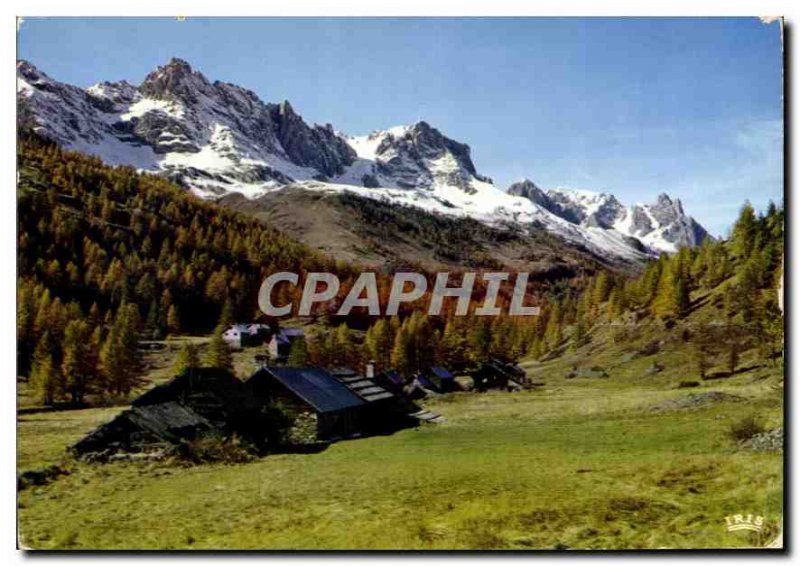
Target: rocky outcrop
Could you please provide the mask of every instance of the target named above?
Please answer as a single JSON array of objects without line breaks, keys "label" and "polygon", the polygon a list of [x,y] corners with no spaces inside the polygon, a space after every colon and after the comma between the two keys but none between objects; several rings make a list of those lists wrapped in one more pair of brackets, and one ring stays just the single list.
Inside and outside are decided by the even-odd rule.
[{"label": "rocky outcrop", "polygon": [[740,396],[718,391],[710,391],[698,394],[690,394],[689,396],[676,399],[667,400],[650,407],[651,411],[662,411],[698,408],[704,406],[722,402],[739,402],[745,399]]},{"label": "rocky outcrop", "polygon": [[709,236],[705,229],[684,212],[681,202],[662,193],[652,205],[635,205],[627,207],[611,194],[561,189],[542,190],[528,179],[510,185],[508,193],[526,198],[568,222],[585,227],[601,228],[621,232],[624,241],[633,248],[644,252],[648,247],[658,251],[674,251],[683,246],[696,246]]},{"label": "rocky outcrop", "polygon": [[288,100],[276,105],[271,105],[270,113],[276,137],[291,161],[302,166],[311,167],[323,174],[330,177],[343,173],[345,167],[353,163],[357,157],[355,151],[340,137],[335,133],[331,125],[309,127],[306,123],[293,109]]},{"label": "rocky outcrop", "polygon": [[201,96],[213,97],[215,93],[213,87],[201,73],[194,71],[186,61],[173,57],[166,65],[158,67],[155,71],[148,74],[138,89],[142,96],[158,100],[179,100],[190,104],[197,103]]},{"label": "rocky outcrop", "polygon": [[355,152],[331,126],[308,126],[287,101],[279,105],[263,103],[252,91],[224,82],[211,82],[181,59],[175,58],[147,75],[139,87],[124,81],[99,83],[85,90],[55,81],[25,61],[18,62],[18,98],[20,102],[22,125],[29,125],[42,135],[69,147],[97,155],[112,164],[131,164],[143,169],[161,171],[201,194],[218,195],[243,185],[269,186],[286,184],[305,178],[325,178],[339,174],[357,158]]},{"label": "rocky outcrop", "polygon": [[437,183],[444,185],[456,187],[469,194],[475,191],[471,185],[473,180],[491,182],[491,180],[478,174],[471,159],[471,152],[468,145],[450,139],[423,120],[411,126],[388,131],[376,133],[379,141],[375,150],[375,173],[402,188],[430,188]]},{"label": "rocky outcrop", "polygon": [[24,120],[39,134],[54,141],[67,145],[100,143],[108,133],[110,125],[95,118],[99,112],[94,99],[83,89],[55,81],[27,61],[18,61],[17,66],[17,99]]},{"label": "rocky outcrop", "polygon": [[506,194],[477,171],[468,145],[449,138],[426,121],[379,131],[362,137],[346,137],[331,125],[309,125],[288,101],[277,104],[263,102],[254,92],[233,84],[209,80],[183,60],[175,58],[148,74],[138,86],[125,81],[99,83],[86,89],[60,83],[24,61],[18,62],[18,123],[66,147],[97,156],[111,165],[126,165],[165,176],[202,197],[215,199],[235,191],[251,199],[290,185],[301,185],[307,190],[356,192],[366,196],[445,215],[468,216],[485,223],[527,230],[540,227],[571,244],[599,255],[637,263],[661,250],[672,251],[680,245],[696,245],[706,232],[684,213],[680,203],[665,196],[654,205],[626,209],[613,195],[559,190],[542,190],[529,179],[513,185]]},{"label": "rocky outcrop", "polygon": [[782,452],[784,445],[784,436],[783,427],[779,427],[770,431],[758,434],[752,437],[749,441],[750,447],[753,451],[762,452]]}]

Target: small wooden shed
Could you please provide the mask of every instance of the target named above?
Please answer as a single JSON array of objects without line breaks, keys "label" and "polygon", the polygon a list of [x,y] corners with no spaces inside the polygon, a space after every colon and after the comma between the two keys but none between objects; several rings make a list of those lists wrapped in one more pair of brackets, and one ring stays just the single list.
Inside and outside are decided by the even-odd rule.
[{"label": "small wooden shed", "polygon": [[270,358],[274,362],[286,362],[289,356],[292,344],[295,340],[304,338],[304,331],[300,328],[282,328],[272,336],[268,344],[268,350]]},{"label": "small wooden shed", "polygon": [[378,383],[376,379],[365,376],[350,368],[333,368],[328,371],[365,402],[360,418],[361,429],[366,432],[378,432],[383,433],[418,424],[419,420],[411,415],[420,411],[419,407],[403,395],[394,393],[388,390]]},{"label": "small wooden shed", "polygon": [[359,423],[365,402],[340,381],[322,368],[310,367],[301,368],[277,366],[264,366],[257,371],[247,380],[246,384],[254,396],[268,401],[270,406],[278,410],[290,420],[286,441],[290,444],[310,444],[355,436],[360,433]]},{"label": "small wooden shed", "polygon": [[437,393],[445,393],[462,390],[462,389],[451,372],[440,366],[433,366],[426,372],[418,376],[418,380],[422,387]]},{"label": "small wooden shed", "polygon": [[154,387],[132,401],[131,408],[121,413],[111,421],[97,428],[72,447],[79,455],[92,452],[119,451],[132,452],[149,450],[157,446],[166,446],[196,439],[203,435],[214,434],[221,436],[236,434],[247,439],[257,446],[265,448],[270,432],[270,425],[261,409],[262,402],[250,395],[241,381],[225,370],[205,368],[191,369],[163,384]]},{"label": "small wooden shed", "polygon": [[510,390],[522,388],[528,381],[525,371],[516,364],[507,363],[495,358],[491,358],[484,362],[481,366],[473,375],[474,386],[476,390],[483,391],[490,389],[508,389]]},{"label": "small wooden shed", "polygon": [[404,388],[406,384],[400,373],[393,369],[389,369],[376,374],[374,380],[375,378],[376,383],[383,387],[383,388],[396,394],[402,394]]},{"label": "small wooden shed", "polygon": [[100,426],[73,446],[74,451],[79,455],[95,452],[141,452],[154,450],[167,445],[197,438],[214,430],[214,426],[207,420],[187,407],[175,402],[167,402],[132,408],[121,413],[110,422]]}]

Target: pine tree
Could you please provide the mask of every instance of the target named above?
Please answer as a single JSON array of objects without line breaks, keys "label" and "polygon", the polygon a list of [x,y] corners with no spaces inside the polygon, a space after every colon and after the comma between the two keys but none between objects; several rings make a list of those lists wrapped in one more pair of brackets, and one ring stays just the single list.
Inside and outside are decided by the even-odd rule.
[{"label": "pine tree", "polygon": [[388,369],[391,364],[391,352],[393,344],[393,338],[389,324],[386,319],[378,319],[369,329],[365,337],[364,349],[365,353],[365,359],[374,359],[378,369]]},{"label": "pine tree", "polygon": [[401,326],[396,334],[391,354],[391,365],[403,376],[407,377],[411,375],[414,369],[411,365],[408,355],[409,343],[409,335],[406,327]]},{"label": "pine tree", "polygon": [[346,366],[357,365],[357,361],[352,334],[346,323],[341,323],[336,329],[333,335],[332,340],[333,347],[331,353],[334,359],[334,364],[340,366]]},{"label": "pine tree", "polygon": [[307,333],[306,338],[306,342],[308,354],[308,365],[329,366],[333,365],[331,361],[331,342],[332,332],[325,333],[317,331]]},{"label": "pine tree", "polygon": [[201,366],[197,346],[190,342],[184,342],[184,343],[176,358],[173,370],[174,375],[181,375],[187,371],[199,368]]},{"label": "pine tree", "polygon": [[[599,307],[600,303],[595,301],[595,293],[592,292],[592,289],[587,289],[582,295],[576,306],[575,316],[573,317],[573,321],[579,317],[582,318],[585,326],[589,327],[594,324],[596,317],[599,313]],[[562,326],[567,326],[568,320],[564,315],[563,307],[561,313],[562,313],[561,322]]]},{"label": "pine tree", "polygon": [[491,328],[484,317],[471,317],[471,327],[467,335],[467,358],[473,365],[477,365],[483,362],[489,357],[492,338]]},{"label": "pine tree", "polygon": [[490,326],[490,339],[489,354],[494,357],[504,360],[509,359],[509,353],[512,346],[512,340],[510,324],[504,317],[494,317]]},{"label": "pine tree", "polygon": [[734,374],[738,364],[739,360],[739,356],[740,344],[735,341],[731,341],[728,347],[728,355],[727,362],[729,374],[732,375]]},{"label": "pine tree", "polygon": [[747,259],[752,251],[757,231],[757,222],[754,210],[750,203],[746,202],[742,208],[739,216],[733,228],[731,238],[731,243],[734,254],[743,259]]},{"label": "pine tree", "polygon": [[287,365],[291,367],[303,367],[307,365],[308,352],[305,338],[301,336],[294,339],[291,344],[287,362]]},{"label": "pine tree", "polygon": [[544,341],[544,346],[547,351],[551,351],[558,347],[561,343],[563,338],[561,323],[561,315],[560,306],[556,301],[548,317],[547,325],[545,329],[543,341]]},{"label": "pine tree", "polygon": [[210,340],[207,346],[204,361],[206,367],[208,367],[233,371],[233,360],[230,348],[223,338],[222,335],[225,329],[219,325],[214,331]]},{"label": "pine tree", "polygon": [[676,313],[678,316],[682,317],[686,315],[690,306],[690,294],[689,289],[690,285],[688,276],[687,276],[681,272],[675,278],[673,292],[675,297]]},{"label": "pine tree", "polygon": [[363,348],[363,354],[366,359],[371,359],[375,360],[377,357],[377,346],[375,336],[375,324],[372,324],[367,330],[364,337]]},{"label": "pine tree", "polygon": [[607,300],[612,287],[612,283],[609,278],[607,272],[601,271],[595,279],[594,286],[592,291],[593,295],[592,299],[592,303],[595,308],[599,310],[599,306]]},{"label": "pine tree", "polygon": [[17,340],[23,343],[29,339],[33,329],[33,320],[34,316],[32,302],[32,295],[27,286],[20,283],[18,287],[17,301],[18,305],[17,314]]},{"label": "pine tree", "polygon": [[37,339],[37,340],[48,330],[51,300],[51,294],[49,289],[45,289],[43,293],[39,296],[35,317],[33,323],[33,337]]},{"label": "pine tree", "polygon": [[101,324],[102,319],[99,308],[97,302],[93,302],[90,308],[88,317],[87,322],[91,327],[95,327]]},{"label": "pine tree", "polygon": [[698,343],[694,349],[695,363],[700,379],[706,379],[706,373],[710,366],[708,357],[708,353],[704,345]]},{"label": "pine tree", "polygon": [[[90,386],[97,391],[101,391],[106,389],[106,384],[100,366],[100,354],[103,342],[103,328],[100,326],[96,326],[91,333],[89,341],[88,364],[93,370]],[[91,329],[91,322],[89,326]]]},{"label": "pine tree", "polygon": [[168,308],[167,315],[167,326],[170,333],[175,334],[180,333],[181,329],[181,323],[179,314],[177,306],[175,304],[171,304]]},{"label": "pine tree", "polygon": [[467,363],[467,342],[464,330],[463,321],[464,317],[452,317],[445,325],[444,331],[441,337],[437,354],[437,358],[445,365],[450,368],[463,368]]},{"label": "pine tree", "polygon": [[620,316],[624,312],[626,304],[624,304],[623,291],[622,287],[615,285],[609,295],[606,311],[608,318],[612,320]]},{"label": "pine tree", "polygon": [[573,326],[571,338],[571,348],[573,351],[579,348],[587,342],[587,332],[586,325],[582,316],[579,316]]},{"label": "pine tree", "polygon": [[660,278],[657,289],[651,305],[651,311],[654,316],[664,318],[672,317],[677,314],[678,306],[676,300],[675,285],[676,287],[676,278],[670,263],[661,270]]},{"label": "pine tree", "polygon": [[159,320],[158,304],[154,299],[150,304],[145,324],[146,335],[152,339],[157,340],[163,337],[161,331]]},{"label": "pine tree", "polygon": [[762,275],[758,270],[755,264],[750,261],[746,261],[738,271],[738,283],[736,286],[736,302],[739,304],[735,306],[741,314],[743,321],[749,323],[755,320],[757,313],[757,298],[759,282]]},{"label": "pine tree", "polygon": [[508,349],[507,354],[508,360],[515,362],[520,359],[525,355],[528,338],[527,334],[522,326],[515,322],[511,327],[510,346]]},{"label": "pine tree", "polygon": [[222,309],[220,318],[218,324],[219,325],[224,328],[228,328],[230,326],[235,322],[235,318],[233,304],[230,299],[231,298],[226,298]]},{"label": "pine tree", "polygon": [[677,260],[668,262],[662,270],[656,294],[651,305],[652,314],[657,317],[666,318],[684,315],[689,308],[689,292],[687,279]]},{"label": "pine tree", "polygon": [[535,361],[541,358],[544,353],[544,346],[541,338],[536,337],[530,345],[527,352]]},{"label": "pine tree", "polygon": [[82,403],[86,394],[96,375],[96,362],[92,352],[91,331],[88,324],[82,320],[73,320],[68,323],[64,335],[61,369],[65,387],[70,396],[73,403]]},{"label": "pine tree", "polygon": [[61,377],[54,361],[56,347],[49,331],[45,331],[37,345],[34,351],[30,377],[29,381],[32,387],[44,405],[52,405],[60,393],[61,387]]},{"label": "pine tree", "polygon": [[34,290],[30,284],[20,282],[18,286],[17,337],[18,366],[20,374],[27,374],[29,369],[30,357],[35,344],[34,324],[35,306],[35,301]]},{"label": "pine tree", "polygon": [[654,299],[656,295],[662,275],[662,271],[664,264],[664,255],[659,260],[648,264],[643,275],[639,280],[637,287],[638,302],[643,306],[648,306]]},{"label": "pine tree", "polygon": [[409,339],[407,356],[410,364],[416,370],[422,369],[434,365],[439,342],[434,337],[434,330],[429,317],[425,316],[419,311],[415,311],[404,323]]},{"label": "pine tree", "polygon": [[138,348],[140,319],[139,318],[138,307],[134,304],[125,303],[120,306],[114,321],[101,351],[101,365],[107,387],[112,394],[127,396],[135,385],[141,368],[141,362]]}]

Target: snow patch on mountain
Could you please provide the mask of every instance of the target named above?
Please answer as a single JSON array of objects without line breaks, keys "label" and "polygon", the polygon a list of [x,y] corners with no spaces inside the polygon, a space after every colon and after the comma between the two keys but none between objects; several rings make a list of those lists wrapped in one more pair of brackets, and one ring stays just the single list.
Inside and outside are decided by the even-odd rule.
[{"label": "snow patch on mountain", "polygon": [[644,247],[660,252],[674,253],[680,246],[697,246],[709,235],[692,217],[685,214],[679,199],[672,200],[667,194],[660,194],[656,203],[625,206],[611,194],[561,187],[544,191],[527,179],[511,185],[509,192],[529,199],[569,222],[587,228],[600,228],[617,232],[630,238],[636,238]]},{"label": "snow patch on mountain", "polygon": [[370,198],[418,207],[437,214],[471,217],[490,224],[537,225],[576,245],[602,255],[638,261],[660,250],[673,251],[677,245],[694,245],[704,230],[684,215],[679,201],[663,200],[652,206],[625,207],[612,195],[560,188],[544,191],[528,180],[503,191],[475,170],[469,146],[449,138],[426,122],[375,131],[365,136],[347,136],[326,125],[308,125],[287,101],[276,104],[263,102],[251,91],[229,83],[211,82],[181,59],[174,59],[150,73],[138,87],[125,81],[100,83],[84,89],[55,81],[24,60],[17,63],[19,118],[42,135],[69,148],[97,156],[112,165],[130,165],[144,171],[160,173],[204,198],[214,198],[236,191],[251,199],[290,186],[329,192],[349,191]]}]

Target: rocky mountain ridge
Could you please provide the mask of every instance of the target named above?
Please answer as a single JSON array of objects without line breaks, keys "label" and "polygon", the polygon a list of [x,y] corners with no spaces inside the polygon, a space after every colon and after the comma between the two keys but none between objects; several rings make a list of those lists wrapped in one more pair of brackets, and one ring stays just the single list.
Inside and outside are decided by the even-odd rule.
[{"label": "rocky mountain ridge", "polygon": [[679,247],[699,245],[709,234],[702,226],[684,212],[681,201],[663,193],[658,196],[655,203],[624,206],[614,195],[559,188],[542,190],[527,178],[511,185],[508,190],[509,194],[524,197],[554,214],[576,225],[615,230],[627,236],[638,239],[646,246],[665,251],[673,251]]},{"label": "rocky mountain ridge", "polygon": [[538,189],[531,181],[516,183],[506,192],[495,186],[491,179],[478,173],[468,145],[449,138],[426,122],[376,131],[366,136],[354,137],[337,132],[332,125],[307,124],[288,102],[266,103],[250,90],[220,81],[212,82],[181,59],[173,59],[148,74],[139,86],[124,81],[99,83],[86,89],[58,82],[25,61],[17,62],[19,121],[63,146],[100,157],[109,164],[121,164],[164,175],[204,198],[216,198],[236,192],[253,199],[289,186],[311,191],[351,192],[361,196],[416,207],[438,214],[469,217],[493,225],[540,226],[575,246],[636,262],[660,251],[674,251],[679,245],[696,245],[706,232],[665,194],[656,205],[625,207],[611,195]]}]

